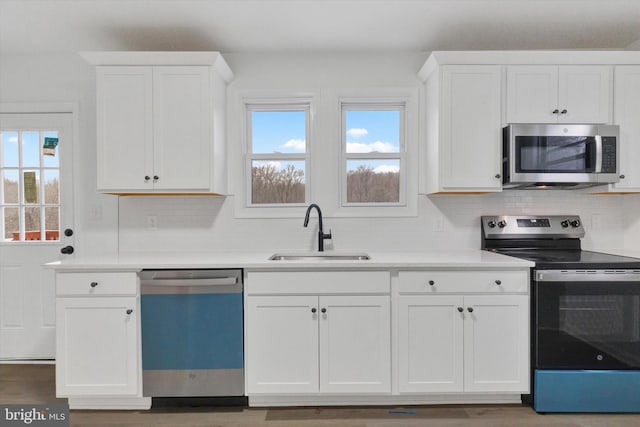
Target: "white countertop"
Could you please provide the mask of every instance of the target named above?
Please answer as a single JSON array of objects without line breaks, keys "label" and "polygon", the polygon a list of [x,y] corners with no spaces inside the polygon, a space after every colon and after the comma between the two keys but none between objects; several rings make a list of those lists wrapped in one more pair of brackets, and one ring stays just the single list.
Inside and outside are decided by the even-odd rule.
[{"label": "white countertop", "polygon": [[[166,269],[191,268],[239,268],[260,270],[287,269],[350,269],[439,268],[526,268],[534,266],[533,262],[481,250],[461,250],[457,251],[393,252],[365,252],[372,258],[368,260],[311,260],[273,261],[268,259],[274,252],[249,253],[245,252],[215,253],[147,253],[142,254],[124,253],[112,256],[76,257],[46,264],[47,267],[62,270],[133,270],[161,268]],[[281,250],[277,253],[299,253],[301,252]],[[341,254],[341,252],[328,252],[327,253]]]}]

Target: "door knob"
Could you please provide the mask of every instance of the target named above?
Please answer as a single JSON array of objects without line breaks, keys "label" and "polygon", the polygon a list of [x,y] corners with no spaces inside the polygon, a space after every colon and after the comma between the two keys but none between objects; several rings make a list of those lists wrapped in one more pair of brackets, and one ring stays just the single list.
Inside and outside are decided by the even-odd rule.
[{"label": "door knob", "polygon": [[68,255],[73,254],[74,250],[74,247],[69,245],[62,248],[61,247],[60,253]]}]

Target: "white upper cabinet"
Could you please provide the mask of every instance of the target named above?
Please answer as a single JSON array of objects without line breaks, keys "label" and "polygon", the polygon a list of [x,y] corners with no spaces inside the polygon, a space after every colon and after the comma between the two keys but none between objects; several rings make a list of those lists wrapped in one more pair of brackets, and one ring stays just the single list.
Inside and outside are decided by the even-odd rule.
[{"label": "white upper cabinet", "polygon": [[612,186],[611,192],[636,192],[640,191],[640,73],[640,65],[615,66],[614,107],[614,124],[620,125],[620,148],[619,161],[620,181]]},{"label": "white upper cabinet", "polygon": [[420,155],[422,193],[473,192],[490,192],[501,191],[502,186],[501,171],[501,132],[502,70],[500,66],[492,65],[445,65],[439,67],[429,75],[426,81],[426,143]]},{"label": "white upper cabinet", "polygon": [[220,55],[214,52],[156,52],[90,52],[82,55],[90,62],[96,65],[97,95],[97,185],[99,191],[117,193],[226,193],[226,155],[224,135],[226,103],[226,83],[234,76]]},{"label": "white upper cabinet", "polygon": [[506,112],[506,123],[611,123],[611,88],[612,84],[611,71],[612,67],[604,65],[511,65],[507,67]]}]

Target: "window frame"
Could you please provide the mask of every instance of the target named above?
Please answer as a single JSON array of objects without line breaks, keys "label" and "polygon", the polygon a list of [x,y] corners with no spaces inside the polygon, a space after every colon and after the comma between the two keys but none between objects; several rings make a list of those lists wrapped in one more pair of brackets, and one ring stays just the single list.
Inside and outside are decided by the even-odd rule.
[{"label": "window frame", "polygon": [[[310,154],[311,136],[312,98],[277,98],[243,99],[244,119],[243,123],[244,133],[243,141],[245,194],[244,201],[244,207],[250,210],[256,210],[261,208],[270,209],[297,208],[309,205],[311,198],[311,187],[310,182],[311,158]],[[303,203],[252,203],[252,165],[254,161],[271,161],[304,161],[305,199]],[[253,153],[252,122],[252,113],[258,111],[273,112],[284,111],[305,111],[305,153]]]},{"label": "window frame", "polygon": [[[59,130],[36,127],[30,128],[17,127],[13,129],[2,130],[2,134],[17,133],[18,166],[4,166],[4,147],[0,152],[0,177],[3,181],[0,186],[0,222],[2,226],[2,238],[0,242],[11,245],[38,244],[60,244],[62,237],[62,220],[61,213],[62,189],[60,184],[62,172],[60,151],[61,147],[57,146],[58,154],[58,166],[45,165],[43,149],[43,145],[46,134],[56,133],[60,137]],[[38,137],[38,166],[24,166],[24,159],[23,133],[36,133]],[[18,203],[6,203],[4,196],[4,176],[6,171],[16,171],[18,178]],[[19,240],[6,240],[5,235],[5,208],[18,209],[19,233]],[[26,239],[26,208],[39,208],[40,238],[33,240]],[[24,172],[37,172],[38,192],[38,203],[26,203],[25,198]],[[56,171],[58,182],[58,203],[46,203],[46,185],[45,176],[47,171]],[[46,208],[58,208],[58,238],[47,240]]]},{"label": "window frame", "polygon": [[[408,101],[405,97],[391,98],[362,98],[341,98],[339,103],[341,140],[340,149],[340,205],[340,209],[363,208],[406,208],[408,203],[407,198],[407,183],[408,179],[407,166],[407,107]],[[399,111],[399,151],[392,153],[371,152],[367,153],[347,153],[346,118],[348,111],[391,111]],[[348,177],[347,164],[351,160],[399,160],[399,202],[348,202],[347,181]]]}]

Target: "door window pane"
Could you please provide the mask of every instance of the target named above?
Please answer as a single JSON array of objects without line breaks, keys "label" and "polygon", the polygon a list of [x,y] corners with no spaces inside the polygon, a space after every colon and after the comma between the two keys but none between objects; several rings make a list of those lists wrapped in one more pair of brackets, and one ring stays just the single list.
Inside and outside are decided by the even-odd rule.
[{"label": "door window pane", "polygon": [[2,132],[2,167],[18,167],[19,162],[18,139],[18,132]]},{"label": "door window pane", "polygon": [[45,222],[46,236],[46,240],[59,240],[59,207],[45,207]]},{"label": "door window pane", "polygon": [[305,161],[273,161],[252,161],[252,186],[251,190],[252,194],[252,204],[259,204],[305,203]]},{"label": "door window pane", "polygon": [[19,203],[19,193],[18,170],[5,170],[2,175],[3,175],[3,203],[8,204],[15,204]]},{"label": "door window pane", "polygon": [[57,144],[58,136],[58,132],[43,132],[43,165],[46,167],[59,167],[59,148]]},{"label": "door window pane", "polygon": [[20,230],[19,217],[19,208],[3,208],[4,220],[4,240],[20,240],[19,234]]},{"label": "door window pane", "polygon": [[347,161],[347,203],[369,203],[373,202],[382,203],[397,203],[400,199],[399,193],[400,187],[400,160],[386,159],[388,160],[351,160]]},{"label": "door window pane", "polygon": [[39,171],[23,171],[23,180],[24,204],[35,204],[40,203],[40,190],[39,175]]},{"label": "door window pane", "polygon": [[25,207],[25,240],[40,240],[41,228],[40,215],[41,211],[41,207]]},{"label": "door window pane", "polygon": [[22,132],[22,167],[40,167],[40,148],[39,133],[35,132]]},{"label": "door window pane", "polygon": [[46,170],[43,172],[44,176],[44,204],[59,204],[59,170]]}]

